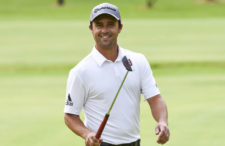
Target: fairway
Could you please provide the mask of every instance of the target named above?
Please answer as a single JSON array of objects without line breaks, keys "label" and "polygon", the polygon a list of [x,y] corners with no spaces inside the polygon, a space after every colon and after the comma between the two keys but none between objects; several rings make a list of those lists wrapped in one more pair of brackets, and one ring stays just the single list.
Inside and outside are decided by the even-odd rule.
[{"label": "fairway", "polygon": [[[11,21],[2,21],[0,25],[0,42],[1,46],[0,55],[0,81],[1,97],[0,108],[1,106],[0,144],[7,146],[17,146],[70,145],[83,146],[83,140],[76,136],[64,125],[63,116],[64,98],[66,81],[69,70],[81,60],[84,56],[90,52],[94,42],[88,28],[88,22],[79,20],[81,21],[17,21],[12,23]],[[225,145],[224,137],[225,131],[216,129],[221,129],[221,125],[225,122],[224,92],[225,84],[225,48],[225,33],[223,28],[225,25],[225,19],[173,19],[175,20],[167,19],[140,20],[130,19],[124,21],[124,29],[120,36],[119,41],[122,47],[137,51],[144,53],[151,63],[157,82],[169,108],[169,120],[171,131],[171,139],[167,146],[187,146],[191,145],[206,146],[210,146]],[[152,117],[147,103],[142,98],[141,113],[141,133],[143,146],[156,146],[156,136],[154,136],[154,130],[155,122]]]},{"label": "fairway", "polygon": [[[30,75],[25,73],[22,75],[15,75],[1,76],[1,81],[0,85],[1,91],[1,115],[1,131],[0,135],[1,145],[14,146],[26,146],[31,145],[35,146],[50,145],[54,145],[58,146],[65,145],[71,145],[82,146],[84,142],[65,127],[63,120],[64,92],[67,73],[63,73],[59,75],[46,73]],[[198,69],[191,72],[191,68],[181,69],[186,73],[176,73],[173,75],[167,75],[170,69],[156,69],[155,74],[162,93],[168,104],[169,111],[171,134],[171,141],[165,145],[172,146],[181,146],[198,145],[202,146],[223,145],[225,144],[223,136],[225,132],[222,130],[215,131],[214,129],[219,129],[224,122],[225,110],[224,104],[225,84],[224,69],[219,70],[207,74],[207,69],[199,68],[206,73],[198,73]],[[154,136],[154,129],[155,123],[151,116],[149,108],[146,102],[142,99],[141,120],[141,126],[142,146],[150,145],[157,146],[156,142],[156,136]],[[173,68],[173,72],[179,72],[179,68]],[[213,66],[212,70],[216,69]]]},{"label": "fairway", "polygon": [[[139,52],[144,53],[149,60],[155,62],[189,62],[187,61],[198,62],[225,61],[225,51],[224,47],[225,43],[225,19],[221,18],[219,19],[153,19],[149,20],[139,19],[135,19],[123,20],[124,28],[119,38],[119,42],[122,47]],[[70,21],[53,21],[1,21],[0,30],[1,31],[0,38],[1,49],[0,52],[0,61],[1,65],[7,64],[28,65],[49,65],[47,64],[62,65],[75,64],[91,51],[94,43],[91,33],[88,28],[89,22],[84,20]]]},{"label": "fairway", "polygon": [[[92,35],[88,28],[89,24],[89,17],[92,7],[97,4],[106,1],[70,0],[66,1],[66,5],[62,7],[57,6],[55,0],[35,0],[31,1],[23,0],[2,0],[0,7],[0,120],[0,146],[84,146],[84,140],[72,133],[64,123],[64,111],[66,83],[69,71],[73,67],[92,50],[94,43]],[[147,9],[146,0],[108,0],[119,6],[122,16],[123,29],[118,39],[120,47],[143,53],[147,58],[151,65],[156,80],[162,95],[166,101],[169,113],[169,126],[171,133],[170,141],[164,146],[225,146],[224,137],[225,133],[223,124],[225,123],[225,27],[225,5],[224,0],[220,0],[216,3],[201,3],[197,0],[181,0],[157,1],[152,9]],[[160,146],[156,143],[157,137],[153,132],[156,125],[147,102],[141,96],[141,146]],[[81,116],[84,119],[83,112]]]}]

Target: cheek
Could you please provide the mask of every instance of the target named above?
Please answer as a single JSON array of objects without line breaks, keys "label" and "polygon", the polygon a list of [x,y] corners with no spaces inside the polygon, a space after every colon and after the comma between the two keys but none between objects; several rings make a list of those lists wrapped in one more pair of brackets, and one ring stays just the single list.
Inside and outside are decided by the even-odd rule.
[{"label": "cheek", "polygon": [[112,29],[111,31],[114,35],[118,35],[120,33],[120,29],[116,27],[117,28]]},{"label": "cheek", "polygon": [[118,30],[114,30],[113,33],[114,36],[118,36],[119,32]]},{"label": "cheek", "polygon": [[92,32],[93,36],[96,37],[97,37],[99,33],[97,33],[99,32],[95,30],[93,31]]},{"label": "cheek", "polygon": [[98,35],[100,32],[101,31],[97,29],[94,31],[95,35]]}]

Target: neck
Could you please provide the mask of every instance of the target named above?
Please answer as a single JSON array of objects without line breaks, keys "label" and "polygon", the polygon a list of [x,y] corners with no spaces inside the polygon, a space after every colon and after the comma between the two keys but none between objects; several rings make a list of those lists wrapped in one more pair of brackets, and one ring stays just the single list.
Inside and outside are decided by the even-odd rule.
[{"label": "neck", "polygon": [[112,46],[114,47],[106,48],[102,48],[96,45],[96,49],[107,59],[112,61],[113,63],[115,61],[118,55],[118,45]]}]

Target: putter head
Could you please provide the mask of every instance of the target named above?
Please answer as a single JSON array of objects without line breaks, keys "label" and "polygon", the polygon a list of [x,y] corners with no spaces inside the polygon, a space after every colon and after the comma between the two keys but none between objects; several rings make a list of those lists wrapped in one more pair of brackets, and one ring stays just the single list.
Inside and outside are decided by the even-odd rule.
[{"label": "putter head", "polygon": [[132,71],[132,67],[131,69],[132,63],[130,59],[129,58],[128,60],[126,56],[125,55],[122,59],[123,64],[128,71]]}]

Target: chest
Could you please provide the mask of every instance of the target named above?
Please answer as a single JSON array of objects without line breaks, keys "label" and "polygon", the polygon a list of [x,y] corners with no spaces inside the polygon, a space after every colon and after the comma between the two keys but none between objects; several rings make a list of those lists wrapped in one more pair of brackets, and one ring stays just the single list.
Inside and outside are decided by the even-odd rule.
[{"label": "chest", "polygon": [[[102,100],[112,99],[115,95],[121,84],[124,78],[127,71],[123,65],[124,64],[118,63],[107,63],[109,64],[104,64],[100,67],[98,67],[90,72],[86,79],[88,90],[88,98],[92,98]],[[140,76],[138,72],[139,71],[133,70],[135,71],[129,72],[121,89],[126,91],[129,96],[129,92],[133,93],[134,92],[138,92],[139,94],[140,86]]]}]

